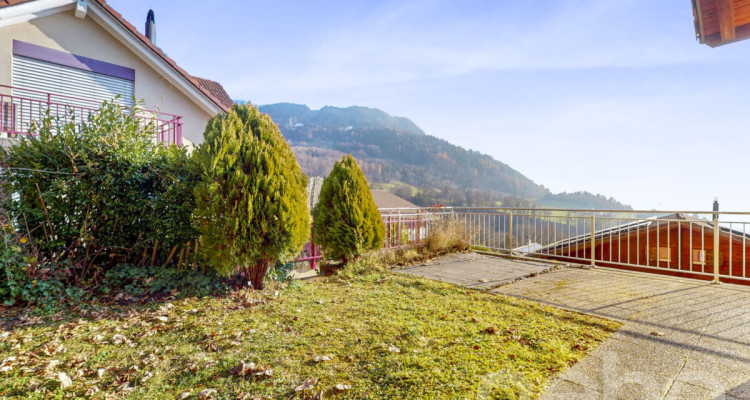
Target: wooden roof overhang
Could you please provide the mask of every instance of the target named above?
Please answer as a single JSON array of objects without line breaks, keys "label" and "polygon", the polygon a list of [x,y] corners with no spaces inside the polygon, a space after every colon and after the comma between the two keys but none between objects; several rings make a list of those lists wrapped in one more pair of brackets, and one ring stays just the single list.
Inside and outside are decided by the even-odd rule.
[{"label": "wooden roof overhang", "polygon": [[750,38],[750,0],[692,0],[694,20],[696,35],[700,43],[715,47]]}]

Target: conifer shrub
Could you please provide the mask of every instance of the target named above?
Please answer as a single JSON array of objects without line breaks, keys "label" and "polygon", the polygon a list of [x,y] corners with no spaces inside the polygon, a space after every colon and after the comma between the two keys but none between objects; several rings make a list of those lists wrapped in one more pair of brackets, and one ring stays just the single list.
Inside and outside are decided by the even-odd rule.
[{"label": "conifer shrub", "polygon": [[313,228],[316,242],[320,244],[327,258],[336,259],[341,259],[345,262],[355,259],[368,250],[376,250],[381,248],[385,234],[385,228],[364,174],[353,156],[347,155],[335,163],[332,171],[325,179],[322,186],[318,202],[313,211],[314,226]]},{"label": "conifer shrub", "polygon": [[297,255],[309,238],[310,220],[306,191],[307,179],[301,170],[291,149],[270,117],[259,112],[257,107],[236,105],[225,115],[217,115],[209,121],[204,134],[204,141],[192,155],[202,175],[194,191],[195,197],[194,224],[201,234],[201,247],[204,255],[219,274],[225,276],[245,273],[255,289],[263,288],[263,279],[269,268],[277,261],[285,261]]}]

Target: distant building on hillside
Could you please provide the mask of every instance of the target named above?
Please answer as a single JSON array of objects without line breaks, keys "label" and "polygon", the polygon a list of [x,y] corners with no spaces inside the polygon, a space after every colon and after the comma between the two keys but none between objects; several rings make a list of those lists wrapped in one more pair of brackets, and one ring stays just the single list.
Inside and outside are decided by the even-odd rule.
[{"label": "distant building on hillside", "polygon": [[[419,207],[412,203],[385,190],[371,190],[373,197],[378,209],[387,209],[408,208],[417,209]],[[318,202],[324,178],[320,177],[308,177],[308,203],[311,210]]]},{"label": "distant building on hillside", "polygon": [[308,192],[308,204],[311,210],[317,203],[319,199],[320,193],[324,179],[325,178],[319,177],[308,177],[308,184],[307,188]]},{"label": "distant building on hillside", "polygon": [[384,190],[371,190],[374,200],[376,204],[379,209],[409,208],[419,208],[418,206],[388,191]]}]

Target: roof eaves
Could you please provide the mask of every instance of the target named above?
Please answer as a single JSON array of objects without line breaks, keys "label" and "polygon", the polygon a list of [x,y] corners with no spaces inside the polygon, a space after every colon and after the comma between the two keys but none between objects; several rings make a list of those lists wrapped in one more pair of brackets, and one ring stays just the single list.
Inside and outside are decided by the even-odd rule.
[{"label": "roof eaves", "polygon": [[141,33],[118,12],[108,5],[105,0],[93,0],[114,19],[138,39],[140,43],[147,47],[151,52],[166,63],[193,86],[205,96],[221,110],[226,112],[230,109],[211,93],[205,89],[189,74],[184,70],[173,60],[167,56],[147,38]]}]

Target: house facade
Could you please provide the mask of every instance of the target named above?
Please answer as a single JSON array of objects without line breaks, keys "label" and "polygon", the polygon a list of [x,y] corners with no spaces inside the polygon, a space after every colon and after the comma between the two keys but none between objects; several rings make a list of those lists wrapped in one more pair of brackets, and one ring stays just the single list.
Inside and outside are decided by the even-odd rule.
[{"label": "house facade", "polygon": [[208,119],[229,109],[233,103],[220,84],[210,80],[191,76],[157,46],[153,13],[149,12],[148,28],[142,33],[102,0],[0,0],[0,138],[7,140],[28,133],[31,123],[47,112],[64,119],[72,115],[81,118],[98,108],[103,100],[113,100],[125,106],[133,106],[133,99],[142,102],[138,116],[154,124],[157,138],[161,142],[189,145],[200,143]]}]

